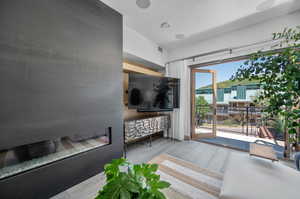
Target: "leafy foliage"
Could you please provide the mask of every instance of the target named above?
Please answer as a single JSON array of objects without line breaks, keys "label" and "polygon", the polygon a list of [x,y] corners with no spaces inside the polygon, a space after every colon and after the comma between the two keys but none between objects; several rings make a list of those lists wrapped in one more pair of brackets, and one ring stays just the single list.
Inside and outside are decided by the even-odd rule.
[{"label": "leafy foliage", "polygon": [[205,99],[203,96],[198,96],[196,99],[196,105],[199,106],[208,106],[209,104]]},{"label": "leafy foliage", "polygon": [[283,134],[285,130],[285,121],[283,117],[281,116],[282,117],[277,117],[271,118],[273,119],[269,121],[271,127],[275,129],[276,131],[277,132],[281,134]]},{"label": "leafy foliage", "polygon": [[170,187],[170,185],[168,182],[160,180],[160,176],[154,173],[158,170],[158,164],[147,164],[133,165],[129,163],[123,158],[114,160],[109,164],[105,164],[105,172],[107,183],[99,193],[96,199],[166,199],[165,195],[159,190]]},{"label": "leafy foliage", "polygon": [[200,123],[202,123],[202,122],[205,118],[208,112],[212,111],[212,110],[209,104],[205,99],[203,96],[198,96],[196,99],[196,114],[198,118]]},{"label": "leafy foliage", "polygon": [[223,125],[228,126],[239,126],[241,122],[238,121],[233,119],[234,118],[230,118],[222,121]]},{"label": "leafy foliage", "polygon": [[300,44],[300,27],[295,28],[285,29],[282,32],[273,34],[273,40],[281,40],[280,44],[281,50],[277,52],[258,52],[252,55],[250,59],[245,62],[232,77],[231,80],[241,80],[246,79],[259,81],[262,86],[262,91],[258,97],[258,101],[265,101],[267,105],[265,110],[272,116],[281,116],[285,118],[285,124],[289,134],[292,135],[289,137],[295,138],[297,128],[300,127],[299,121],[300,117],[300,112],[298,109],[300,102],[300,50],[299,52]]}]

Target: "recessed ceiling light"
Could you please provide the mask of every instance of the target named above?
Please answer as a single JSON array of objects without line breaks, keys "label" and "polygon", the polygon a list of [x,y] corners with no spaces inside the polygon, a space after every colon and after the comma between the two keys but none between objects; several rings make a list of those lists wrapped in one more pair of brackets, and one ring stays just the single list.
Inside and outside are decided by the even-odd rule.
[{"label": "recessed ceiling light", "polygon": [[151,1],[149,0],[136,0],[136,3],[139,8],[146,9],[150,7],[151,3]]},{"label": "recessed ceiling light", "polygon": [[175,35],[176,39],[181,40],[185,38],[185,35],[183,34],[177,34]]},{"label": "recessed ceiling light", "polygon": [[164,28],[170,28],[171,26],[168,22],[163,22],[160,26],[160,28],[166,29]]}]

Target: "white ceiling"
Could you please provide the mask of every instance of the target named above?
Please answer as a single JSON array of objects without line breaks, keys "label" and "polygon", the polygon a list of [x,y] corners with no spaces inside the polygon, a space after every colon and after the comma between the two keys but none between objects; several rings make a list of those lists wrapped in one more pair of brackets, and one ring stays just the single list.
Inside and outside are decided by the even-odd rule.
[{"label": "white ceiling", "polygon": [[[153,41],[167,49],[172,49],[181,46],[190,44],[196,41],[202,40],[229,31],[242,28],[271,18],[289,13],[294,11],[300,9],[300,0],[151,0],[151,6],[147,9],[141,9],[137,7],[136,0],[100,0],[122,13],[124,17],[124,21],[126,25]],[[165,29],[160,28],[161,23],[168,22],[172,27]],[[184,34],[185,38],[180,40],[176,39],[176,34]]]}]

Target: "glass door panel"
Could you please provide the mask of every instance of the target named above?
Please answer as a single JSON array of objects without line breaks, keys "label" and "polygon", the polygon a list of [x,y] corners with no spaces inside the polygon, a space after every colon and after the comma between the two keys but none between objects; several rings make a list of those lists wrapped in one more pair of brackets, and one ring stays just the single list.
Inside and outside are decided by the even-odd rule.
[{"label": "glass door panel", "polygon": [[194,139],[214,137],[216,136],[216,100],[217,102],[216,95],[217,91],[216,86],[216,72],[212,70],[192,69],[192,73],[191,77],[192,81],[192,138]]}]

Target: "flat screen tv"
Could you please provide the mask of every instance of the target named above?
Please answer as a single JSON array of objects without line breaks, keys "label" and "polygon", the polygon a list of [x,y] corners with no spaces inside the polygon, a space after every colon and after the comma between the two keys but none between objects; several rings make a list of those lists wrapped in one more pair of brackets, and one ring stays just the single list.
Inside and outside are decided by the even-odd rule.
[{"label": "flat screen tv", "polygon": [[140,112],[156,112],[171,111],[175,108],[179,108],[180,80],[175,78],[165,77],[160,77],[141,74],[135,73],[130,73],[129,76],[128,101],[128,105],[129,109],[135,109]]}]

